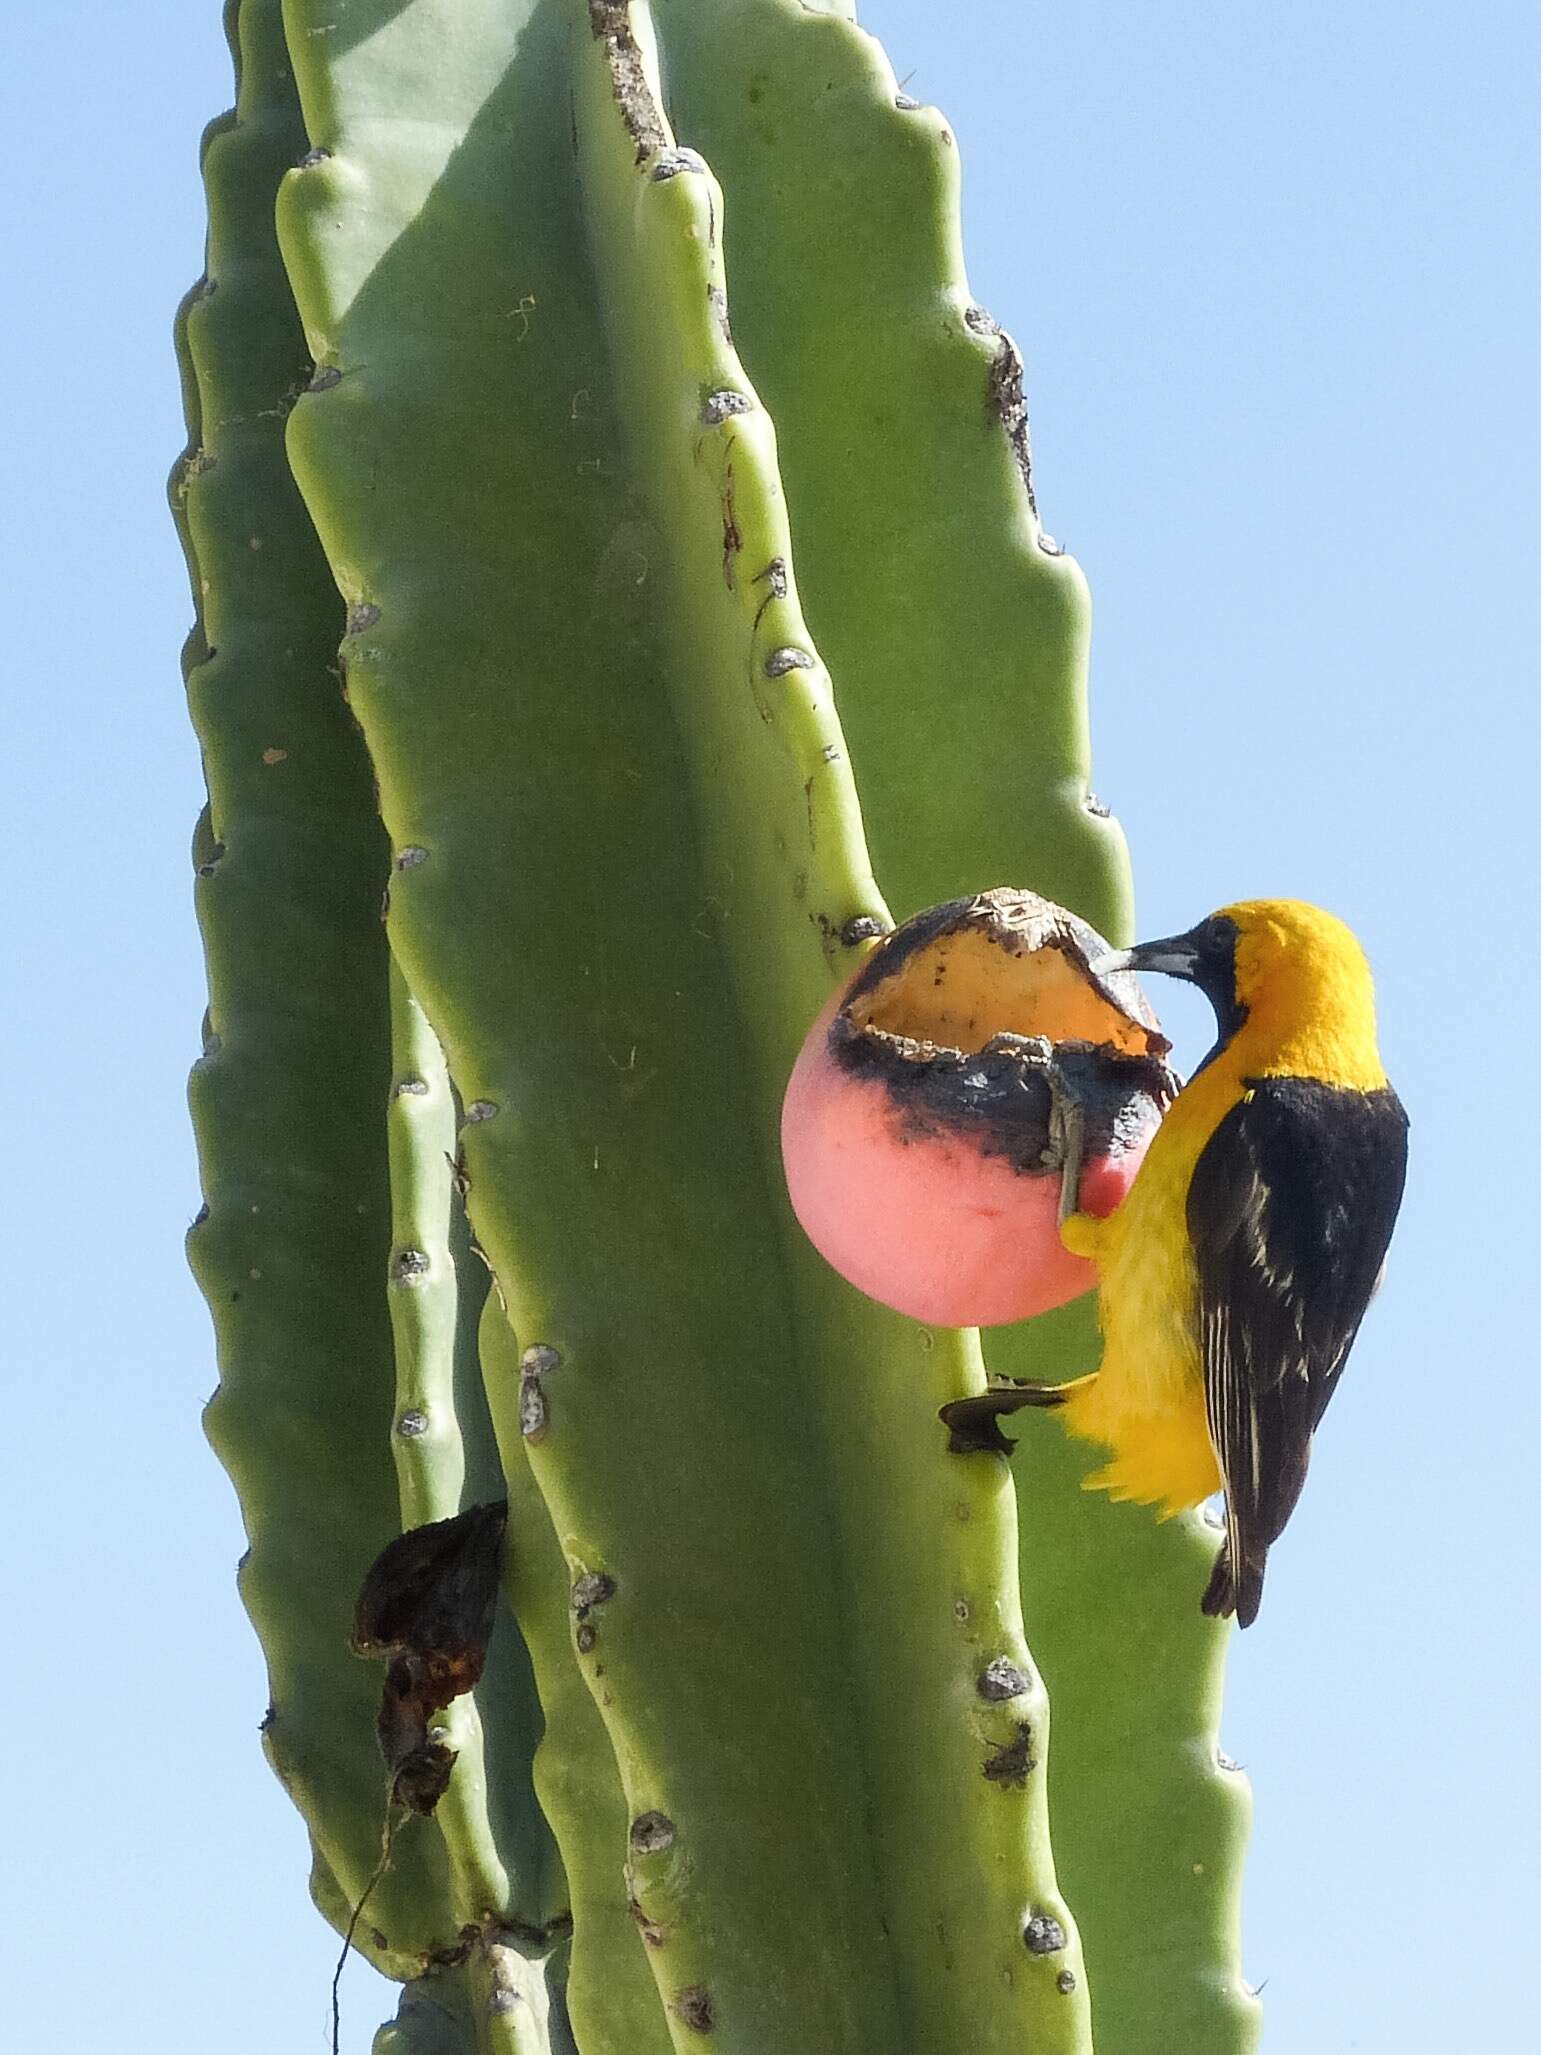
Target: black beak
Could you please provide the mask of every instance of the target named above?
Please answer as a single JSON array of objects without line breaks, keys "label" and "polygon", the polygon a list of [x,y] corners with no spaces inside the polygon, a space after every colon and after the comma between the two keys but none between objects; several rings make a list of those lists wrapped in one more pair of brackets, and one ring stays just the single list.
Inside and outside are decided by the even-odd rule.
[{"label": "black beak", "polygon": [[1116,952],[1099,959],[1093,967],[1099,975],[1119,971],[1154,972],[1193,981],[1197,978],[1201,957],[1201,946],[1197,933],[1191,932],[1138,944],[1128,950]]}]

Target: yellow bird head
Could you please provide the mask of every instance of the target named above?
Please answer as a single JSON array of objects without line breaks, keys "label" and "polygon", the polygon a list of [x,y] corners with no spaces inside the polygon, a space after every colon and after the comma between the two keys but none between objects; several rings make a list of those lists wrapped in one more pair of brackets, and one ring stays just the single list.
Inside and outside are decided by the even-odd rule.
[{"label": "yellow bird head", "polygon": [[1097,965],[1099,970],[1122,968],[1175,975],[1197,985],[1215,1006],[1221,1048],[1245,1029],[1256,1074],[1269,1074],[1289,1067],[1367,1089],[1384,1080],[1375,1053],[1374,987],[1364,951],[1347,924],[1324,910],[1293,899],[1261,899],[1230,904],[1182,934],[1143,943]]}]

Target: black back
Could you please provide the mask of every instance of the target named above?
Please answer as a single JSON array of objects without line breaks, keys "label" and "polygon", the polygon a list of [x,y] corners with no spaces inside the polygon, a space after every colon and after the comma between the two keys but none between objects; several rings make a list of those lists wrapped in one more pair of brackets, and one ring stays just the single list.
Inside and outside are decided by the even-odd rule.
[{"label": "black back", "polygon": [[1198,1268],[1207,1418],[1227,1492],[1227,1540],[1203,1604],[1209,1613],[1235,1612],[1244,1626],[1257,1614],[1268,1548],[1284,1528],[1305,1481],[1312,1434],[1330,1399],[1379,1276],[1403,1192],[1408,1119],[1393,1090],[1359,1092],[1299,1077],[1249,1080],[1246,1096],[1220,1122],[1195,1167],[1186,1214]]}]

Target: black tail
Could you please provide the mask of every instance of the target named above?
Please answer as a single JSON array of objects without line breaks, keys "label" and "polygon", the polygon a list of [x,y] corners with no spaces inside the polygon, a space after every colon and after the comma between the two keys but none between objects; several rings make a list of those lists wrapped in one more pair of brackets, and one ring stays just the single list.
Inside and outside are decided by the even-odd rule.
[{"label": "black tail", "polygon": [[1240,1627],[1245,1628],[1255,1620],[1260,1607],[1266,1562],[1266,1550],[1260,1557],[1244,1559],[1239,1578],[1233,1571],[1229,1541],[1222,1544],[1201,1603],[1203,1612],[1212,1617],[1225,1617],[1234,1613]]}]

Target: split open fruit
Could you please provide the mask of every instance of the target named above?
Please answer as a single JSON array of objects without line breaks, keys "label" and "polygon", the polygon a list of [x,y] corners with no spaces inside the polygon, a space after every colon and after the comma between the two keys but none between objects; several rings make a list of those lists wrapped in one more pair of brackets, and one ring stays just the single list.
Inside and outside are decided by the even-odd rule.
[{"label": "split open fruit", "polygon": [[808,1237],[837,1271],[868,1295],[931,1325],[983,1326],[1021,1319],[1063,1303],[1095,1285],[1093,1266],[1065,1250],[1057,1227],[1067,1138],[1078,1129],[1081,1154],[1078,1208],[1099,1215],[1112,1211],[1126,1193],[1176,1082],[1163,1060],[1170,1046],[1132,973],[1093,970],[1112,946],[1070,912],[1030,892],[1000,888],[929,909],[894,929],[818,1015],[794,1068],[782,1108],[782,1148],[791,1203]]}]

